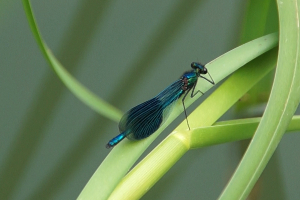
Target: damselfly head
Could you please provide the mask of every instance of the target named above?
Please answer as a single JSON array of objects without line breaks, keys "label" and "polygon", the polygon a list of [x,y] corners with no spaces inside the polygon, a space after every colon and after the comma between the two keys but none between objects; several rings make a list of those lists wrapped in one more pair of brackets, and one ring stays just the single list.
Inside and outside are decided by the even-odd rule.
[{"label": "damselfly head", "polygon": [[198,70],[196,71],[200,74],[206,74],[207,72],[207,70],[205,66],[200,63],[196,62],[192,62],[191,65],[192,68],[196,70]]}]

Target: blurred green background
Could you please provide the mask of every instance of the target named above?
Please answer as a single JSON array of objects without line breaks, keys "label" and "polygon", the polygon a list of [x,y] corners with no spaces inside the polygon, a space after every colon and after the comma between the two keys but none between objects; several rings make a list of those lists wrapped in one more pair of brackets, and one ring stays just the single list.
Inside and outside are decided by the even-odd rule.
[{"label": "blurred green background", "polygon": [[[53,52],[70,73],[96,94],[124,112],[130,108],[156,95],[176,79],[185,71],[190,69],[190,62],[197,61],[206,63],[237,46],[239,41],[243,20],[248,2],[235,0],[221,1],[214,0],[208,1],[170,1],[97,1],[93,0],[79,1],[35,1],[30,1],[42,35]],[[30,30],[21,1],[0,1],[0,39],[1,43],[0,54],[1,65],[0,82],[1,93],[0,160],[0,199],[75,199],[109,151],[105,147],[108,140],[119,133],[117,124],[100,116],[82,103],[66,89],[49,67],[38,47]],[[142,199],[210,199],[217,199],[237,165],[243,152],[238,142],[189,151]],[[249,199],[298,199],[300,183],[299,134],[287,134],[283,139]],[[165,137],[178,123],[185,119],[182,114],[157,140],[150,149]],[[221,120],[237,118],[233,108]],[[197,101],[198,105],[210,92]],[[275,193],[280,190],[280,194]]]}]

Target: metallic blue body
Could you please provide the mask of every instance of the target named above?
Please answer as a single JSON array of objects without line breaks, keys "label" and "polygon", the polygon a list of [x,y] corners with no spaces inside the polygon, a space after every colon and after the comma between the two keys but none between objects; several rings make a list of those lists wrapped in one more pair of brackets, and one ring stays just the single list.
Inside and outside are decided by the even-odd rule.
[{"label": "metallic blue body", "polygon": [[200,75],[207,73],[207,69],[200,63],[193,62],[191,66],[193,70],[185,72],[181,77],[181,78],[173,83],[155,97],[145,102],[134,107],[124,114],[122,118],[119,123],[119,128],[120,134],[109,141],[106,147],[109,148],[113,147],[126,137],[131,140],[138,140],[143,139],[149,136],[153,133],[162,125],[169,115],[174,103],[183,95],[182,101],[185,110],[184,99],[191,89],[192,90],[191,97],[202,91],[197,91],[194,94],[194,89],[196,85],[198,78],[199,77],[203,78],[213,84],[215,83]]}]

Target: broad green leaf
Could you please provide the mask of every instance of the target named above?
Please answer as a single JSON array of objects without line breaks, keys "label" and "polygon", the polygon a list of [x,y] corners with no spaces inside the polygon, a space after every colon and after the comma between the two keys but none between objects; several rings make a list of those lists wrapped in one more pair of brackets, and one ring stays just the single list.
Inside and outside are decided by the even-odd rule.
[{"label": "broad green leaf", "polygon": [[[169,124],[183,111],[181,102],[179,100],[167,121],[161,127],[158,131],[148,138],[137,142],[133,142],[126,140],[116,146],[107,157],[100,166],[90,180],[80,195],[78,199],[88,199],[92,196],[98,199],[107,199],[107,198],[114,188],[136,161],[141,154],[162,131]],[[274,33],[249,42],[223,55],[206,65],[212,77],[213,77],[216,83],[223,79],[234,71],[253,59],[271,49],[277,45],[277,34]],[[220,107],[214,106],[214,110],[210,107],[205,109],[216,113],[212,115],[209,126],[214,123],[223,113],[216,110]],[[204,92],[208,90],[212,85],[200,80],[196,89],[200,89]],[[138,198],[146,191],[139,187],[139,195],[135,189],[126,192],[129,196],[134,191]],[[198,127],[193,125],[195,120],[199,122],[201,118],[196,117],[195,119],[191,116],[189,120],[191,127]],[[193,98],[186,98],[186,104],[187,106],[196,100],[196,96]],[[187,128],[185,120],[177,129],[184,130]],[[183,154],[179,151],[171,155],[178,158]],[[235,102],[236,102],[239,97],[233,101],[229,103],[227,108],[224,108],[224,112]],[[121,193],[116,192],[119,198],[124,194],[125,190],[120,189]],[[137,183],[144,177],[141,177],[135,182]],[[214,102],[219,102],[219,99],[211,101]],[[247,90],[251,88],[251,86],[247,86]],[[207,118],[206,114],[202,122]],[[158,158],[161,155],[155,154]],[[170,158],[167,156],[166,160]],[[157,147],[160,148],[161,144]],[[165,151],[169,153],[171,151]]]},{"label": "broad green leaf", "polygon": [[[197,148],[202,138],[192,130],[187,132],[186,121],[183,121],[173,132],[132,170],[124,177],[111,196],[112,199],[116,199],[121,197],[125,199],[138,199],[154,185],[190,148]],[[277,49],[271,51],[253,61],[248,65],[240,69],[229,78],[206,99],[188,118],[191,127],[205,127],[211,125],[221,116],[246,92],[267,74],[272,70],[276,63]],[[232,60],[239,60],[237,59],[233,59],[239,57],[233,54]],[[219,58],[212,62],[218,61]],[[129,187],[132,189],[128,192]]]},{"label": "broad green leaf", "polygon": [[300,101],[300,78],[299,49],[300,45],[299,28],[299,9],[300,1],[295,0],[289,1],[281,0],[283,1],[277,1],[279,13],[279,20],[280,34],[279,43],[278,64],[272,89],[269,101],[261,121],[253,138],[243,158],[230,181],[220,197],[221,200],[242,199],[246,199],[251,190],[264,169],[279,143]]}]

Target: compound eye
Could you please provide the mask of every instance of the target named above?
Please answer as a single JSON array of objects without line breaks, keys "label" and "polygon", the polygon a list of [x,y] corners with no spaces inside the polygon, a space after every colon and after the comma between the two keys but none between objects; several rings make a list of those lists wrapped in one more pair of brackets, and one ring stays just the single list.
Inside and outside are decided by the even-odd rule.
[{"label": "compound eye", "polygon": [[196,63],[194,62],[191,63],[191,68],[195,69],[196,67]]},{"label": "compound eye", "polygon": [[206,74],[207,72],[207,68],[204,67],[202,71],[203,74]]}]

